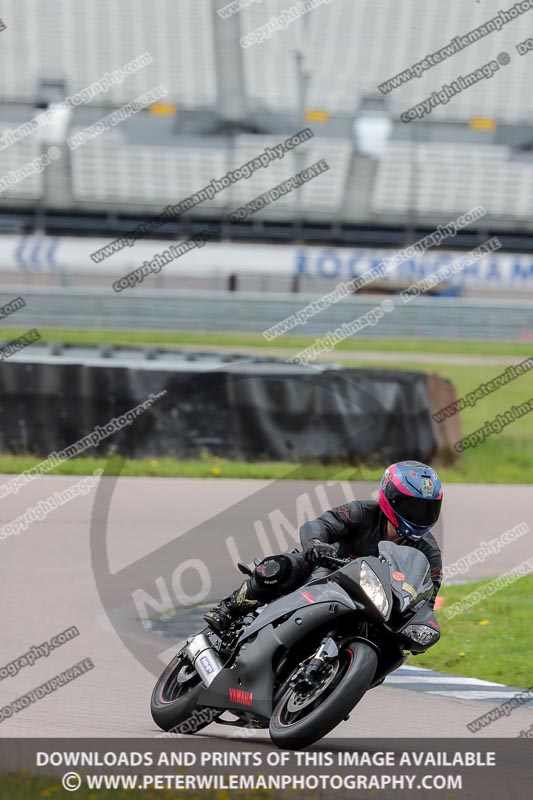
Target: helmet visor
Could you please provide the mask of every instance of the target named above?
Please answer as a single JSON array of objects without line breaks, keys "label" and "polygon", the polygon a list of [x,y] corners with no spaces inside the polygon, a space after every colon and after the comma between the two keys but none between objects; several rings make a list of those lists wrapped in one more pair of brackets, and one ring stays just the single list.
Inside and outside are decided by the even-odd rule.
[{"label": "helmet visor", "polygon": [[398,492],[389,501],[394,511],[399,515],[414,525],[421,527],[431,526],[435,524],[439,517],[442,503],[442,499],[424,499],[403,494]]}]

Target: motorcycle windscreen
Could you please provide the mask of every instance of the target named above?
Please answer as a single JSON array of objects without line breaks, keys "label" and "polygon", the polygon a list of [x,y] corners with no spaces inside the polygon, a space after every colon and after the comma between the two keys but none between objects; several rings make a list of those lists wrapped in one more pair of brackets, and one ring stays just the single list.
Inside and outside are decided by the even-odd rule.
[{"label": "motorcycle windscreen", "polygon": [[387,558],[390,566],[392,591],[398,598],[400,602],[400,610],[403,611],[421,599],[430,597],[433,590],[433,584],[430,577],[430,566],[428,560],[424,554],[415,548],[407,546],[401,546],[389,541],[381,541],[378,546],[380,554]]}]

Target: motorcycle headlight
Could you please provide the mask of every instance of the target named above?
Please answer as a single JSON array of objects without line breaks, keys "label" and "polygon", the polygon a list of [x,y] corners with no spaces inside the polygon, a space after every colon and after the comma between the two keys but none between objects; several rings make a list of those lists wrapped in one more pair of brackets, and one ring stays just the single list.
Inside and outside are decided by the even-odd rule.
[{"label": "motorcycle headlight", "polygon": [[411,624],[404,629],[403,634],[419,644],[424,645],[429,645],[435,643],[440,637],[440,632],[424,625]]},{"label": "motorcycle headlight", "polygon": [[360,586],[372,602],[384,617],[387,615],[389,608],[389,603],[383,585],[376,574],[366,562],[362,562],[360,577]]}]

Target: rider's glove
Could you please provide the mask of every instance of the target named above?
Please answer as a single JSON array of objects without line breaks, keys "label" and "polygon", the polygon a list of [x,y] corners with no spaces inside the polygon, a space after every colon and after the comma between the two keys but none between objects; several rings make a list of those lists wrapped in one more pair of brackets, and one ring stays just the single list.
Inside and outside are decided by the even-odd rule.
[{"label": "rider's glove", "polygon": [[318,566],[322,564],[325,559],[337,556],[337,547],[335,544],[331,544],[324,542],[317,538],[309,540],[304,554],[307,561],[311,566]]}]

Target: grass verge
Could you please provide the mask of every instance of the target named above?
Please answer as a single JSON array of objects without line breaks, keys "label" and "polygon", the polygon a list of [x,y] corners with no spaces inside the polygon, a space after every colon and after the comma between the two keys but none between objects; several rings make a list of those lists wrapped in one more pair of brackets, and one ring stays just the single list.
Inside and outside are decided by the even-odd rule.
[{"label": "grass verge", "polygon": [[[373,467],[348,465],[343,463],[323,464],[315,461],[300,465],[292,463],[272,461],[242,462],[207,455],[199,459],[184,461],[167,457],[161,458],[127,459],[122,466],[119,458],[76,458],[65,462],[48,473],[52,475],[90,475],[97,469],[105,469],[107,474],[128,477],[205,478],[228,479],[297,480],[329,481],[334,480],[367,481],[378,482],[383,472],[384,465]],[[468,454],[457,468],[444,467],[434,463],[444,483],[468,483],[477,484],[494,483],[523,485],[533,482],[533,445],[528,443],[526,451],[518,444],[507,448],[505,455],[507,460],[498,462],[502,452],[502,447],[494,447],[488,441],[486,455],[492,452],[494,460],[483,458],[478,453]],[[43,460],[34,456],[0,455],[0,474],[17,474],[36,466]]]},{"label": "grass verge", "polygon": [[[130,800],[134,796],[138,797],[143,796],[150,800],[183,800],[188,797],[194,800],[228,800],[230,795],[238,800],[273,800],[280,797],[285,798],[289,796],[286,792],[272,792],[264,790],[242,791],[210,790],[212,791],[198,790],[192,795],[190,791],[170,790],[156,790],[132,794],[132,789],[89,789],[84,785],[74,794],[64,789],[57,777],[32,775],[23,770],[15,772],[0,773],[0,797],[4,800],[40,800],[45,797],[51,800],[66,800],[75,796],[76,800]],[[297,800],[305,796],[299,792],[289,794]]]},{"label": "grass verge", "polygon": [[530,599],[533,593],[533,575],[526,575],[447,621],[444,611],[465,598],[469,594],[486,586],[490,581],[481,581],[442,586],[439,594],[444,600],[443,608],[436,613],[443,633],[441,640],[424,655],[414,657],[409,661],[413,666],[430,668],[439,671],[484,679],[522,688],[533,688],[530,655],[533,650],[533,629],[531,623]]},{"label": "grass verge", "polygon": [[[164,331],[84,330],[53,328],[39,328],[43,343],[51,341],[76,344],[156,345],[215,345],[231,347],[241,347],[282,348],[298,350],[311,346],[315,342],[316,336],[296,336],[286,335],[269,342],[260,334],[244,334],[237,332],[220,332],[212,333],[177,331]],[[340,351],[354,351],[362,350],[380,352],[430,353],[449,354],[530,356],[533,347],[532,343],[477,341],[410,339],[367,339],[358,337],[340,342],[334,349]],[[0,327],[0,339],[12,339],[26,332],[23,328]]]}]

